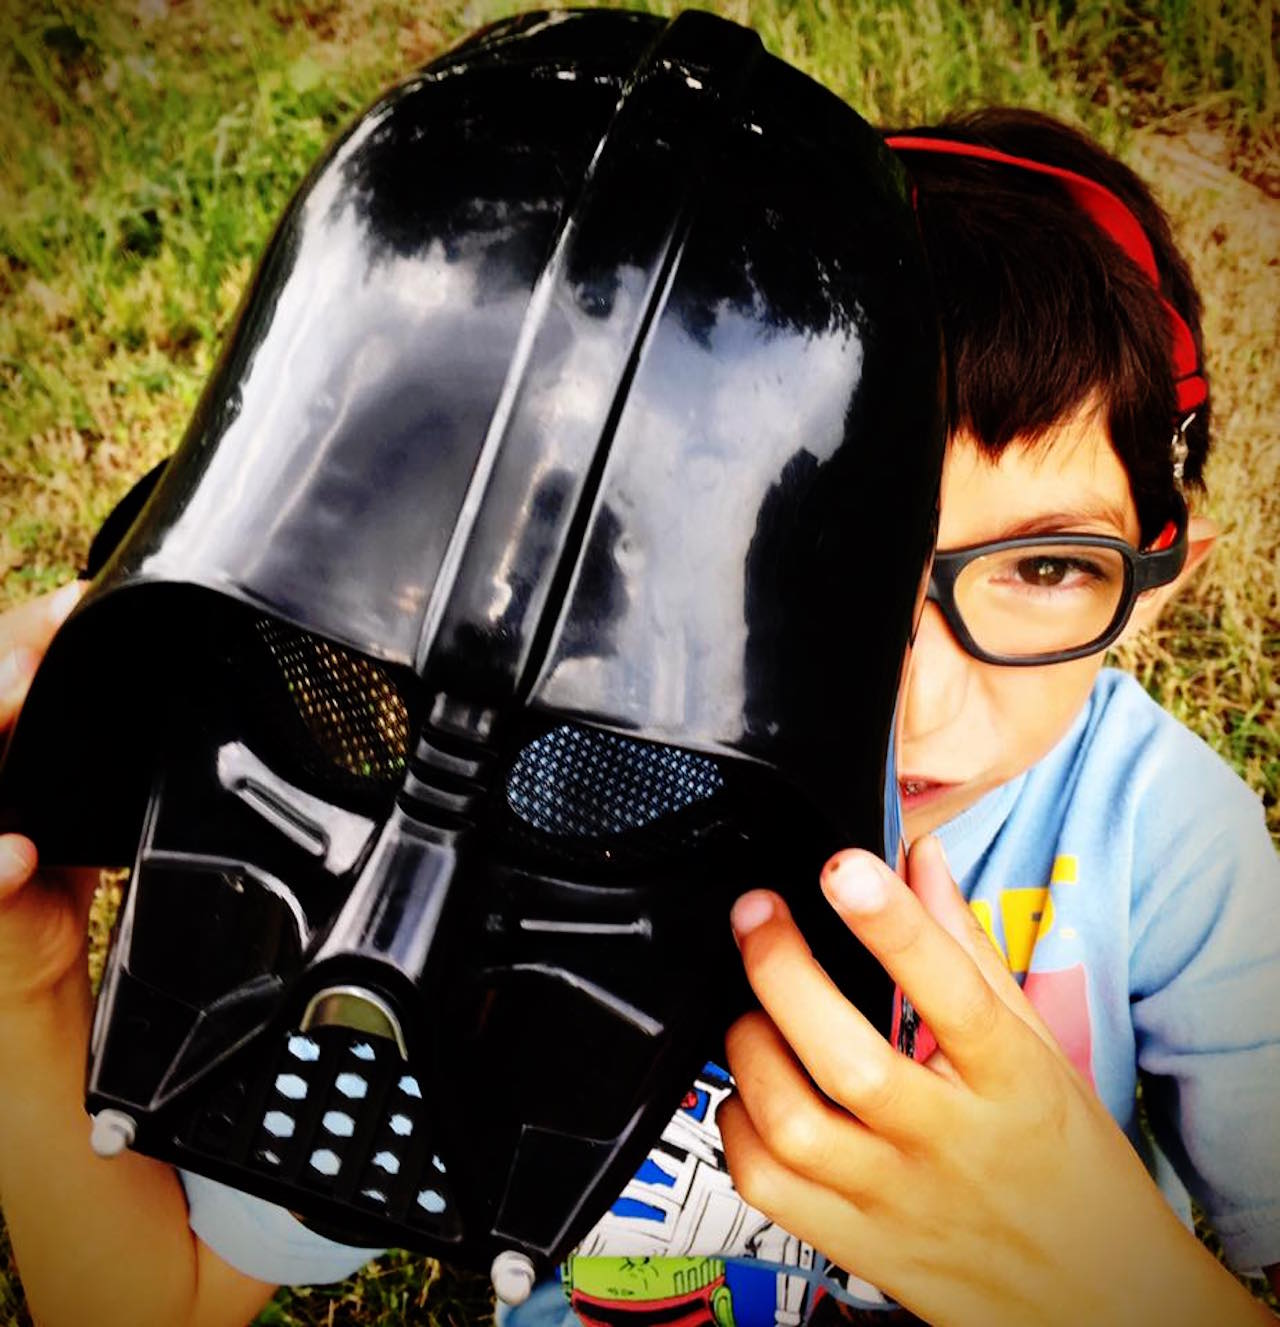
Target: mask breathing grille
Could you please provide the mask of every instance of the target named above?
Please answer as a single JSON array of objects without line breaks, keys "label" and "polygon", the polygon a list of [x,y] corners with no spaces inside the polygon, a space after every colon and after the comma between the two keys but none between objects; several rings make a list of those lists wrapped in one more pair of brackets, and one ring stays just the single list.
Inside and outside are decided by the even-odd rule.
[{"label": "mask breathing grille", "polygon": [[535,739],[519,752],[510,770],[506,788],[507,804],[520,820],[541,833],[561,838],[594,840],[644,829],[660,820],[711,799],[725,786],[715,760],[679,749],[629,739],[598,730],[562,725]]},{"label": "mask breathing grille", "polygon": [[398,780],[403,773],[410,744],[410,716],[404,700],[388,673],[373,661],[271,619],[259,619],[258,632],[278,668],[297,713],[316,750],[328,765],[347,775],[382,782]]},{"label": "mask breathing grille", "polygon": [[443,1161],[436,1148],[421,1082],[390,1042],[326,1028],[315,1035],[290,1031],[279,1046],[245,1075],[226,1079],[180,1134],[180,1142],[194,1152],[271,1177],[298,1195],[320,1195],[363,1210],[374,1216],[420,1228],[437,1236],[452,1237],[459,1233],[459,1216]]}]

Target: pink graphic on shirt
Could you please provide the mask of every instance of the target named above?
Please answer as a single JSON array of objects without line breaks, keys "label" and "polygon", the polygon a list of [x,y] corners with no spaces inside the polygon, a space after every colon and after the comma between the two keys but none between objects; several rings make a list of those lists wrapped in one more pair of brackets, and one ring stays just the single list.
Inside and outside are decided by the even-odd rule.
[{"label": "pink graphic on shirt", "polygon": [[[1065,970],[1028,973],[1023,984],[1023,992],[1048,1027],[1054,1038],[1072,1064],[1084,1077],[1091,1087],[1095,1086],[1091,1063],[1092,1043],[1086,976],[1083,964],[1077,964]],[[903,1037],[901,990],[895,990],[891,1042],[919,1062],[924,1062],[937,1048],[937,1041],[928,1026],[918,1018],[905,1041]]]},{"label": "pink graphic on shirt", "polygon": [[[1062,854],[1054,859],[1049,886],[1008,888],[1000,892],[998,903],[999,927],[991,903],[984,899],[972,900],[970,907],[1013,974],[1021,979],[1023,991],[1075,1068],[1095,1087],[1091,1064],[1092,1040],[1087,978],[1083,962],[1048,971],[1031,971],[1037,947],[1055,928],[1053,889],[1079,885],[1078,859],[1073,855]],[[904,1030],[901,991],[895,991],[892,1030],[893,1045],[922,1063],[938,1048],[931,1030],[913,1014]],[[1063,939],[1077,939],[1072,928],[1063,928]]]},{"label": "pink graphic on shirt", "polygon": [[1063,970],[1028,973],[1023,984],[1024,993],[1047,1025],[1053,1036],[1076,1069],[1085,1077],[1091,1087],[1095,1085],[1091,1065],[1092,1046],[1086,974],[1082,963]]}]

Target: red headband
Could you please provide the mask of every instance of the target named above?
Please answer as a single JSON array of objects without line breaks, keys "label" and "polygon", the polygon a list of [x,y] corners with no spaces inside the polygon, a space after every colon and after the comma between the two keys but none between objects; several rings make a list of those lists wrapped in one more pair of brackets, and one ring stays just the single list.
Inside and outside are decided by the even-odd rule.
[{"label": "red headband", "polygon": [[1173,361],[1179,414],[1198,409],[1207,400],[1207,384],[1200,372],[1194,339],[1188,324],[1160,292],[1158,272],[1152,247],[1136,217],[1118,197],[1100,183],[1069,170],[1014,156],[980,145],[921,136],[890,136],[884,140],[893,150],[922,151],[981,159],[1016,167],[1060,181],[1073,201],[1096,223],[1144,273],[1155,288],[1169,320],[1173,344]]}]

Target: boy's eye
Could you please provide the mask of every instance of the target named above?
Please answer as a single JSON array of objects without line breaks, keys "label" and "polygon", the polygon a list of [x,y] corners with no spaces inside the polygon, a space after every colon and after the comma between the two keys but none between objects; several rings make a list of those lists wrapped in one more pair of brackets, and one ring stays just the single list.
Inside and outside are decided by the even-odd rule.
[{"label": "boy's eye", "polygon": [[990,593],[1005,594],[1049,593],[1100,595],[1110,598],[1121,590],[1124,578],[1124,564],[1121,556],[1108,548],[1051,547],[1012,549],[978,558],[965,569],[965,578],[975,589],[982,584]]},{"label": "boy's eye", "polygon": [[1099,569],[1081,559],[1038,555],[1019,559],[1014,572],[1019,579],[1031,586],[1049,588],[1060,586],[1075,572],[1082,578],[1096,578],[1099,574]]}]

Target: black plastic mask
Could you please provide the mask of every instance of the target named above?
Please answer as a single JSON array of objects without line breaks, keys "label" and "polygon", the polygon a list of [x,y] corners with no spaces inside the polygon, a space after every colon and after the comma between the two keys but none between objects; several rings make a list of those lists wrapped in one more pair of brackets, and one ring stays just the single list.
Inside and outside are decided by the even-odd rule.
[{"label": "black plastic mask", "polygon": [[88,1077],[88,1108],[129,1117],[137,1148],[279,1202],[329,1234],[483,1264],[503,1248],[554,1261],[611,1203],[748,997],[726,920],[731,900],[755,884],[781,890],[831,974],[883,1027],[890,1017],[890,984],[822,904],[817,873],[828,854],[851,843],[894,853],[890,727],[914,602],[930,547],[942,451],[939,336],[903,174],[871,129],[830,93],[766,53],[753,33],[702,13],[662,19],[602,11],[522,17],[489,29],[388,95],[359,120],[304,182],[275,233],[187,436],[128,530],[103,533],[94,585],[51,648],[18,723],[4,768],[3,799],[49,861],[134,864],[97,1011]]}]

